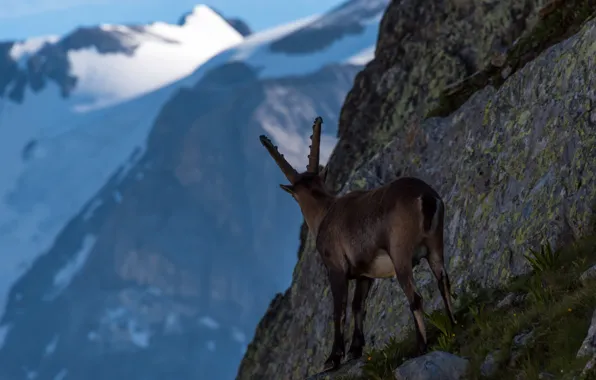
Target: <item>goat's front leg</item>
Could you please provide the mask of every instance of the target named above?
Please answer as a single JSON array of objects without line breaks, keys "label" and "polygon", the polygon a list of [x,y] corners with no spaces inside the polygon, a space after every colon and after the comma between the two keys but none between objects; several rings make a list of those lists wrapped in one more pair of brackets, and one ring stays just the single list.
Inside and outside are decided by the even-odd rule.
[{"label": "goat's front leg", "polygon": [[363,326],[366,312],[365,307],[366,300],[371,286],[373,282],[373,279],[365,277],[360,277],[356,279],[356,285],[353,298],[352,307],[352,313],[354,321],[354,330],[350,348],[348,352],[348,360],[356,359],[361,357],[363,352],[363,348],[365,344],[365,339],[363,330]]},{"label": "goat's front leg", "polygon": [[345,323],[345,315],[348,291],[348,282],[346,274],[340,271],[329,270],[329,278],[333,301],[334,321],[334,339],[331,353],[325,362],[324,367],[324,371],[326,371],[338,368],[345,353],[344,338],[343,332]]}]

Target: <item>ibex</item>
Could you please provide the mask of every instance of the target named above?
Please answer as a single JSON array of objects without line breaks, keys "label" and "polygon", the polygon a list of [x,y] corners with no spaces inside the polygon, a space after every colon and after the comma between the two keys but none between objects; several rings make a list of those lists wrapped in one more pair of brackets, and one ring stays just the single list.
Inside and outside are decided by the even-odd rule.
[{"label": "ibex", "polygon": [[291,184],[279,186],[291,195],[298,203],[327,271],[333,299],[334,321],[334,339],[331,353],[325,362],[324,371],[336,369],[344,356],[344,337],[343,332],[349,280],[357,280],[352,305],[354,328],[348,359],[360,358],[365,344],[363,325],[365,314],[364,305],[374,278],[396,277],[409,303],[415,324],[418,344],[421,353],[427,351],[427,339],[423,317],[422,298],[417,291],[413,279],[413,268],[422,256],[426,258],[435,277],[449,318],[455,324],[450,298],[451,292],[449,278],[445,268],[443,255],[444,203],[436,191],[422,180],[411,177],[401,177],[381,187],[367,191],[354,191],[342,196],[334,196],[325,186],[325,170],[319,170],[319,154],[322,118],[317,117],[314,122],[307,171],[302,173],[296,171],[266,136],[261,135],[260,140]]}]

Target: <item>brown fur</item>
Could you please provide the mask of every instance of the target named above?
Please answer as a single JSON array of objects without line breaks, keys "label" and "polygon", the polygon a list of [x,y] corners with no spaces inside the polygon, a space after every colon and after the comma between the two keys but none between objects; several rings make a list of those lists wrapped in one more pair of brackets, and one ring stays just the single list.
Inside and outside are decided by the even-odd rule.
[{"label": "brown fur", "polygon": [[328,272],[334,307],[334,341],[331,354],[326,362],[325,369],[337,368],[344,355],[344,340],[345,310],[347,303],[348,280],[356,280],[356,288],[352,305],[355,327],[349,354],[353,358],[361,356],[365,341],[363,331],[364,307],[368,293],[374,278],[396,277],[408,300],[414,319],[421,352],[426,350],[426,335],[423,317],[422,298],[417,292],[413,279],[413,267],[422,257],[426,258],[438,282],[440,291],[449,317],[455,323],[449,298],[451,293],[449,280],[443,261],[444,204],[438,193],[424,181],[411,177],[399,178],[385,185],[369,191],[354,191],[339,197],[332,195],[324,184],[324,173],[318,173],[318,153],[321,121],[318,117],[313,128],[312,145],[308,171],[300,174],[288,169],[283,157],[265,136],[261,136],[261,141],[276,160],[292,184],[279,186],[292,195],[298,203],[311,233],[316,238],[316,247]]}]

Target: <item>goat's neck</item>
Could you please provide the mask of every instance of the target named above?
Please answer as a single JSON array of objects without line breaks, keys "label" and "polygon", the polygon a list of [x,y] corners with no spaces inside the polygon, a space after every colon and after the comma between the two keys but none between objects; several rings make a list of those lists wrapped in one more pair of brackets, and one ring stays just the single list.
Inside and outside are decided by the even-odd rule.
[{"label": "goat's neck", "polygon": [[309,197],[300,204],[301,210],[304,218],[312,234],[316,237],[320,225],[333,203],[335,198],[330,195],[323,197]]}]

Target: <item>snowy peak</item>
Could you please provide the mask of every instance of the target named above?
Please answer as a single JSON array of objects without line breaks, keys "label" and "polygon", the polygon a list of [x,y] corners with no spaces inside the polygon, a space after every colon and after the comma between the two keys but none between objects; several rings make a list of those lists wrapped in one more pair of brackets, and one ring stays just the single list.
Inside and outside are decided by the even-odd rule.
[{"label": "snowy peak", "polygon": [[185,13],[181,18],[178,23],[178,25],[183,27],[201,23],[201,18],[206,18],[210,17],[217,16],[223,19],[221,15],[208,6],[203,4],[199,4],[194,7],[191,11]]},{"label": "snowy peak", "polygon": [[247,23],[242,20],[238,18],[226,18],[223,13],[213,8],[208,7],[204,5],[198,5],[191,11],[186,13],[182,16],[177,24],[182,26],[194,23],[201,20],[198,20],[197,14],[204,12],[203,9],[207,8],[210,12],[214,12],[224,19],[240,34],[245,37],[253,33]]},{"label": "snowy peak", "polygon": [[184,25],[175,25],[159,22],[148,25],[101,25],[97,27],[82,27],[61,38],[55,36],[38,38],[14,43],[5,43],[0,46],[0,97],[5,97],[16,103],[23,103],[28,93],[39,93],[50,83],[57,85],[63,98],[74,98],[77,108],[84,111],[112,105],[164,86],[189,74],[199,65],[220,51],[242,41],[243,37],[219,15],[207,6],[199,5],[187,16]]},{"label": "snowy peak", "polygon": [[195,31],[203,34],[206,31],[213,31],[219,29],[222,23],[227,23],[225,19],[219,14],[206,5],[198,5],[193,8],[194,9],[183,17],[184,21],[180,26],[184,30],[188,32]]}]

